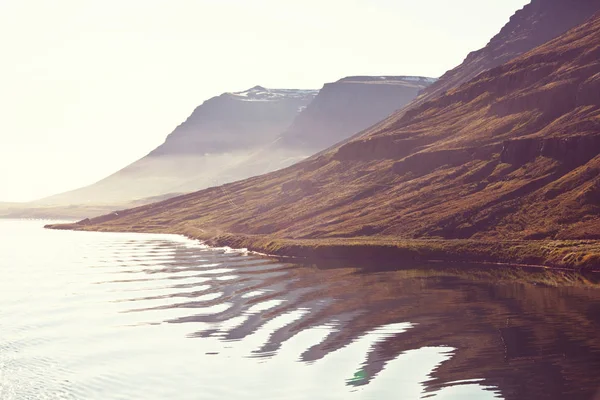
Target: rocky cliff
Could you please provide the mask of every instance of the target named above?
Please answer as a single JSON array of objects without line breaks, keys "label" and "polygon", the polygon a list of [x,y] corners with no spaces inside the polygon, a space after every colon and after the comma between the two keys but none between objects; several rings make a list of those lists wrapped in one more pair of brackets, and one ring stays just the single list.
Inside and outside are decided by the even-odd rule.
[{"label": "rocky cliff", "polygon": [[437,79],[432,78],[397,76],[389,76],[373,77],[357,76],[342,79],[334,83],[329,83],[324,86],[315,99],[307,108],[281,136],[280,146],[301,149],[306,151],[310,154],[327,148],[371,126],[407,104]]},{"label": "rocky cliff", "polygon": [[268,89],[260,86],[256,86],[246,91],[223,94],[208,100],[194,110],[188,119],[174,130],[166,139],[164,143],[149,154],[150,157],[193,154],[198,155],[226,153],[242,149],[257,148],[273,140],[287,128],[294,120],[314,99],[319,91],[311,90]]},{"label": "rocky cliff", "polygon": [[247,176],[258,175],[289,166],[346,139],[385,118],[413,100],[436,79],[424,77],[400,76],[355,76],[344,78],[336,82],[325,84],[313,101],[297,116],[291,126],[285,130],[270,144],[229,170],[223,172],[224,181],[233,181],[243,173]]}]

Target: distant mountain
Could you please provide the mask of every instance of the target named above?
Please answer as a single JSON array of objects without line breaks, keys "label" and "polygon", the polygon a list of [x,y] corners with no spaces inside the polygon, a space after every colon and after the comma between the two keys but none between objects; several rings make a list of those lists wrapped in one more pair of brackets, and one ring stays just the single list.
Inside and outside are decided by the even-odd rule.
[{"label": "distant mountain", "polygon": [[433,82],[434,78],[397,76],[362,76],[345,78],[326,85],[320,91],[310,90],[268,89],[258,86],[242,92],[226,93],[205,102],[195,110],[189,118],[169,135],[163,144],[141,159],[103,180],[88,187],[50,197],[37,202],[43,206],[88,205],[113,205],[119,207],[133,206],[132,201],[150,203],[154,196],[171,196],[254,176],[288,166],[368,127],[415,99],[420,92]]},{"label": "distant mountain", "polygon": [[318,90],[267,89],[259,85],[242,92],[226,93],[205,102],[194,111],[190,117],[167,137],[165,143],[150,153],[149,157],[180,155],[195,155],[218,154],[251,148],[257,148],[272,140],[290,125],[294,119],[317,95]]},{"label": "distant mountain", "polygon": [[362,76],[346,77],[334,83],[325,84],[313,102],[309,104],[304,112],[297,116],[294,122],[281,136],[279,146],[303,150],[310,155],[333,145],[355,133],[359,132],[371,126],[407,104],[430,85],[437,80],[433,78],[398,76],[382,76],[378,77]]},{"label": "distant mountain", "polygon": [[[276,140],[227,171],[223,171],[220,184],[236,180],[245,173],[245,177],[262,174],[291,165],[348,138],[380,121],[416,98],[420,92],[437,80],[435,78],[404,76],[354,76],[341,79],[336,82],[325,84],[316,97],[295,119],[291,126],[281,133]],[[188,185],[185,191],[192,191],[192,187]]]},{"label": "distant mountain", "polygon": [[6,215],[10,214],[11,210],[21,204],[17,203],[1,202],[0,202],[0,217],[6,216]]},{"label": "distant mountain", "polygon": [[271,142],[292,123],[294,119],[316,96],[317,90],[268,89],[257,86],[242,92],[226,93],[208,100],[195,109],[193,113],[166,138],[165,142],[146,156],[112,175],[90,186],[46,198],[34,203],[44,205],[53,205],[123,204],[165,194],[185,191],[185,182],[194,181],[197,189],[215,185],[219,180],[219,173]]},{"label": "distant mountain", "polygon": [[[261,176],[92,220],[88,229],[230,233],[265,237],[265,250],[272,239],[320,239],[324,245],[328,239],[369,237],[382,240],[427,238],[488,240],[488,254],[493,254],[494,243],[501,240],[566,239],[600,239],[600,14],[553,40],[506,63],[479,74],[475,78],[428,101],[414,106],[388,121],[385,127],[291,167]],[[560,265],[600,265],[600,253],[578,256],[555,244],[541,245],[512,244],[505,254],[509,261],[553,260]],[[580,3],[565,0],[532,2],[544,10],[536,17],[561,16],[566,6]],[[533,29],[541,23],[533,17],[526,22]]]}]

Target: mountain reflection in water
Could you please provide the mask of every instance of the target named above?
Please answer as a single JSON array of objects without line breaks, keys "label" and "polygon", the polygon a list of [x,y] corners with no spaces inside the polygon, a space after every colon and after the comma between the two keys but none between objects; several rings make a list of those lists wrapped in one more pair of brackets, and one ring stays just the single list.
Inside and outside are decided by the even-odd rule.
[{"label": "mountain reflection in water", "polygon": [[[166,395],[181,398],[419,398],[592,399],[600,385],[600,286],[591,279],[569,274],[466,268],[450,270],[439,265],[393,271],[368,273],[355,269],[285,264],[272,259],[221,249],[210,249],[180,238],[161,235],[109,234],[42,231],[38,222],[2,221],[0,230],[13,232],[2,249],[0,294],[0,398],[39,398],[42,385],[50,398],[108,398],[159,398]],[[41,252],[23,254],[24,245],[33,246],[31,236],[38,238]]]}]

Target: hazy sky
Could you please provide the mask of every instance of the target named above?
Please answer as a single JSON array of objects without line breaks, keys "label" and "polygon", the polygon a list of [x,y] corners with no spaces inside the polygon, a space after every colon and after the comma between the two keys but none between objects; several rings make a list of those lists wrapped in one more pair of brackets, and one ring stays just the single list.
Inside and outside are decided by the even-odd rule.
[{"label": "hazy sky", "polygon": [[0,0],[0,111],[0,201],[26,201],[93,183],[144,155],[157,145],[203,101],[222,92],[243,90],[256,85],[285,88],[320,88],[323,83],[351,75],[419,75],[436,77],[460,63],[468,52],[482,47],[527,0],[251,0]]}]

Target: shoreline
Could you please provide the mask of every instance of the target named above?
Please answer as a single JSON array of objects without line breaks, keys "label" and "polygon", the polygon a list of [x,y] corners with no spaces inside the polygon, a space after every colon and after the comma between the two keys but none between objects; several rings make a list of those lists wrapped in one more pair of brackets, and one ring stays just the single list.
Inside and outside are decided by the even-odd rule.
[{"label": "shoreline", "polygon": [[600,241],[596,240],[563,241],[557,240],[529,240],[491,241],[464,239],[403,239],[387,237],[331,238],[317,239],[299,239],[279,238],[262,235],[250,235],[227,233],[217,233],[187,226],[181,226],[172,228],[158,227],[132,227],[86,224],[82,222],[69,224],[49,224],[44,227],[48,229],[92,231],[179,234],[215,247],[230,247],[236,249],[246,249],[253,252],[268,256],[313,263],[344,263],[367,269],[395,269],[400,264],[410,265],[427,263],[476,264],[503,268],[520,267],[575,271],[600,271]]}]

